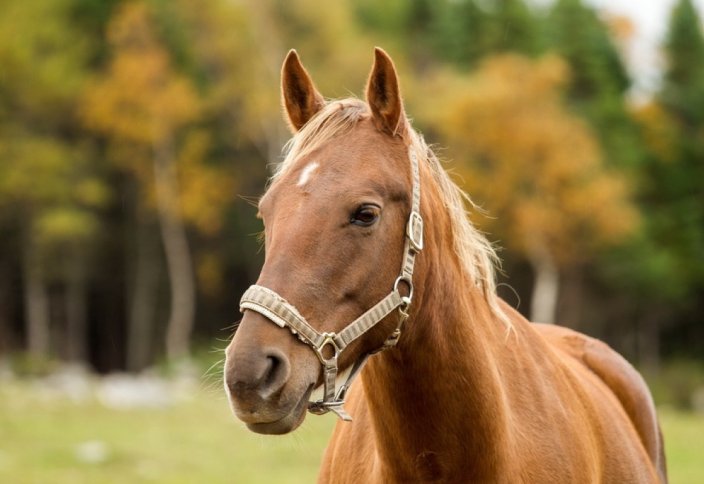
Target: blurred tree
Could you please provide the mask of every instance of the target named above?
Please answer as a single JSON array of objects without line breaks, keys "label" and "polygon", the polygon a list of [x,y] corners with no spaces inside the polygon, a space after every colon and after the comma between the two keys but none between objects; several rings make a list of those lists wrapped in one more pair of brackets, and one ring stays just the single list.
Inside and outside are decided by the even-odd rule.
[{"label": "blurred tree", "polygon": [[611,39],[608,27],[598,17],[595,11],[580,0],[557,0],[550,11],[545,23],[546,39],[550,49],[556,52],[566,60],[572,73],[567,93],[571,105],[592,124],[603,147],[604,155],[608,164],[621,167],[636,167],[643,154],[634,124],[627,111],[625,95],[631,84],[628,74],[615,44]]},{"label": "blurred tree", "polygon": [[[702,33],[701,20],[690,0],[680,0],[672,12],[665,46],[667,62],[663,83],[658,99],[668,117],[675,125],[678,133],[671,158],[667,157],[651,168],[653,199],[659,198],[671,207],[671,212],[666,217],[669,221],[670,229],[674,228],[678,233],[675,237],[677,246],[676,251],[682,259],[683,276],[694,287],[704,288],[704,185],[704,86],[704,37]],[[686,260],[703,262],[699,264],[688,264]]]},{"label": "blurred tree", "polygon": [[81,36],[85,41],[85,45],[89,66],[97,67],[109,56],[108,47],[104,35],[108,23],[114,11],[124,0],[64,0],[67,4],[68,14],[65,20],[76,32],[80,32]]},{"label": "blurred tree", "polygon": [[356,3],[357,14],[362,22],[377,32],[389,35],[391,41],[398,43],[398,49],[408,52],[418,71],[422,71],[434,59],[449,61],[460,67],[473,67],[483,56],[508,51],[531,55],[537,54],[541,49],[540,26],[539,18],[523,0],[499,0],[491,2],[472,0],[455,1],[451,0],[429,1],[425,0],[381,2],[365,0]]},{"label": "blurred tree", "polygon": [[[365,73],[359,66],[369,64],[373,43],[362,35],[354,21],[354,12],[350,1],[332,2],[321,8],[316,0],[247,0],[246,4],[250,23],[251,47],[247,56],[247,67],[252,70],[247,81],[251,98],[243,102],[245,120],[257,119],[260,143],[265,140],[266,151],[260,150],[269,162],[280,161],[282,146],[290,135],[281,116],[279,92],[281,64],[288,50],[294,48],[300,51],[307,68],[311,71],[322,94],[327,97],[346,97],[352,92],[357,92],[363,84]],[[326,76],[314,76],[317,71],[325,72]]]},{"label": "blurred tree", "polygon": [[[666,65],[663,86],[658,96],[661,103],[683,124],[682,128],[689,129],[700,127],[704,122],[704,66],[701,61],[704,57],[704,40],[702,36],[701,21],[697,12],[690,0],[679,0],[672,12],[665,43]],[[693,142],[701,144],[701,137],[693,136]],[[692,148],[684,145],[684,150]],[[690,134],[698,135],[702,133],[695,132]]]},{"label": "blurred tree", "polygon": [[598,18],[594,10],[584,5],[582,0],[557,0],[551,10],[547,22],[546,28],[549,38],[549,44],[563,56],[570,66],[573,74],[569,87],[569,95],[574,99],[580,101],[593,101],[604,95],[617,95],[624,92],[630,85],[628,74],[611,39],[607,28]]},{"label": "blurred tree", "polygon": [[[197,119],[200,107],[198,95],[189,80],[176,73],[170,64],[168,53],[159,42],[147,6],[139,1],[121,5],[108,27],[108,38],[113,55],[105,74],[87,89],[83,108],[87,126],[105,134],[113,143],[113,158],[119,166],[134,177],[140,187],[142,202],[138,202],[139,211],[145,210],[144,202],[157,208],[162,241],[164,245],[171,291],[170,313],[166,338],[166,354],[172,361],[189,356],[189,343],[195,315],[195,290],[192,263],[183,217],[181,187],[176,164],[180,152],[175,138],[185,127]],[[144,365],[151,351],[150,344],[153,324],[144,308],[149,303],[144,281],[151,276],[142,273],[138,265],[135,289],[139,291],[132,296],[132,307],[128,341],[128,365],[134,369]],[[137,264],[149,257],[150,248],[141,245],[138,250]],[[197,148],[192,154],[202,155],[203,150]]]},{"label": "blurred tree", "polygon": [[468,192],[483,203],[494,218],[489,220],[493,233],[499,235],[508,247],[525,256],[534,270],[535,278],[531,308],[533,321],[553,322],[559,284],[559,270],[581,260],[586,252],[596,246],[620,240],[634,229],[638,216],[630,203],[624,180],[604,167],[599,145],[587,125],[567,110],[560,96],[569,79],[567,65],[557,57],[545,57],[535,62],[513,54],[486,59],[471,79],[433,90],[447,93],[442,101],[438,98],[433,106],[439,131],[450,148],[460,173],[465,179]]},{"label": "blurred tree", "polygon": [[475,65],[483,56],[505,52],[514,52],[534,56],[539,50],[540,42],[538,24],[534,14],[523,0],[500,0],[493,2],[454,2],[450,1],[442,2],[443,7],[440,14],[440,20],[436,34],[440,42],[438,54],[448,54],[461,65]]},{"label": "blurred tree", "polygon": [[[0,18],[0,115],[0,210],[13,215],[4,219],[5,230],[17,230],[21,257],[27,347],[32,354],[44,357],[50,352],[49,303],[46,286],[50,278],[59,278],[67,288],[62,311],[56,308],[66,321],[69,345],[66,351],[71,359],[80,359],[85,355],[86,327],[85,310],[87,297],[85,287],[86,244],[97,228],[94,209],[104,203],[107,190],[89,167],[87,150],[78,143],[73,106],[86,76],[87,41],[70,26],[72,2],[68,0],[50,0],[39,5],[35,3],[1,2],[3,14]],[[64,257],[51,256],[58,250]]]},{"label": "blurred tree", "polygon": [[[267,177],[267,164],[277,162],[289,133],[281,119],[278,95],[280,63],[289,48],[298,49],[324,95],[341,97],[360,90],[376,42],[393,52],[403,78],[409,109],[426,135],[452,147],[470,189],[498,219],[487,222],[514,250],[506,256],[520,271],[511,280],[530,290],[530,260],[543,288],[560,286],[559,319],[599,321],[580,328],[607,337],[612,344],[638,337],[638,354],[656,356],[659,334],[681,348],[704,339],[698,315],[702,313],[702,163],[702,42],[699,21],[690,1],[679,1],[672,17],[665,54],[668,62],[662,89],[653,101],[628,112],[629,78],[609,33],[622,40],[632,27],[621,19],[605,19],[580,0],[556,0],[543,8],[525,0],[368,0],[331,2],[321,9],[318,0],[205,0],[50,0],[30,2],[0,2],[0,295],[0,352],[17,349],[26,334],[34,351],[83,359],[88,335],[92,362],[102,371],[123,367],[125,324],[129,369],[139,369],[153,361],[164,329],[160,322],[169,308],[164,285],[167,273],[192,295],[194,274],[198,284],[199,335],[212,336],[234,312],[230,295],[255,279],[261,259],[253,233],[261,228],[247,203],[231,203],[236,179],[238,193],[258,195]],[[624,246],[593,251],[627,232],[635,218],[622,202],[626,191],[620,179],[605,173],[604,166],[633,175],[644,217],[639,230]],[[484,57],[508,51],[534,57],[548,51],[558,52],[570,68],[548,58],[535,63],[512,56],[482,64]],[[466,73],[479,66],[482,72],[468,79]],[[536,300],[555,299],[554,289]],[[82,93],[87,77],[96,80]]]},{"label": "blurred tree", "polygon": [[[68,357],[79,361],[85,357],[86,329],[85,246],[97,231],[97,221],[94,209],[104,204],[107,196],[107,189],[98,178],[90,175],[85,154],[66,146],[61,140],[39,136],[13,129],[0,139],[0,199],[0,210],[13,210],[21,227],[22,258],[28,349],[34,356],[47,356],[50,350],[49,303],[46,288],[47,278],[54,273],[61,273],[60,277],[68,282],[65,313],[67,326]],[[56,252],[65,253],[65,257],[56,257]],[[65,261],[64,268],[57,264],[61,259]]]},{"label": "blurred tree", "polygon": [[[631,289],[640,309],[640,346],[644,364],[656,371],[658,364],[658,347],[661,329],[677,330],[680,341],[704,341],[700,323],[704,290],[704,157],[704,39],[698,14],[690,0],[680,0],[673,9],[664,47],[666,65],[662,87],[652,102],[638,108],[635,112],[648,152],[639,175],[641,187],[640,203],[648,216],[645,230],[636,247],[621,257],[620,280],[631,278],[625,286]],[[704,343],[699,345],[699,351],[704,350]]]},{"label": "blurred tree", "polygon": [[[281,160],[283,147],[290,134],[282,118],[279,95],[281,62],[290,48],[298,48],[312,73],[319,71],[327,74],[315,80],[326,97],[345,96],[363,86],[365,71],[358,66],[370,63],[372,44],[363,38],[355,25],[350,2],[333,2],[321,10],[315,0],[296,0],[283,2],[279,0],[232,2],[219,0],[198,4],[185,0],[167,4],[186,42],[180,48],[187,68],[198,81],[204,99],[202,119],[208,124],[204,127],[215,139],[220,164],[235,172],[239,192],[251,196],[259,195],[273,164]],[[256,238],[239,236],[258,232],[261,228],[248,202],[241,201],[235,204],[226,230],[232,234],[219,247],[224,254],[215,256],[211,244],[208,253],[198,254],[198,274],[211,281],[216,277],[214,269],[235,271],[235,290],[244,289],[260,270],[261,258],[243,255],[256,253],[258,249]],[[213,263],[216,257],[228,257],[229,265]],[[201,288],[207,287],[203,278]]]}]

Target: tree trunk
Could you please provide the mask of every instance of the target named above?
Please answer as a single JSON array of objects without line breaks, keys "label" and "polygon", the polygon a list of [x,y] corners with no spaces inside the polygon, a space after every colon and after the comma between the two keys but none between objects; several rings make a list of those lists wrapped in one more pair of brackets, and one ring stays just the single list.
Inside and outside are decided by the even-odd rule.
[{"label": "tree trunk", "polygon": [[167,358],[171,361],[188,358],[190,340],[195,314],[195,285],[191,258],[184,224],[180,212],[178,181],[174,164],[173,146],[171,137],[166,135],[154,144],[154,169],[160,227],[164,246],[171,292],[170,313],[167,329],[166,342]]},{"label": "tree trunk", "polygon": [[24,308],[26,329],[27,349],[31,355],[42,357],[48,356],[49,350],[49,303],[48,296],[44,282],[39,250],[35,241],[31,235],[26,233],[23,248],[22,266],[24,290]]},{"label": "tree trunk", "polygon": [[[278,34],[279,30],[275,24],[275,20],[269,14],[264,3],[254,2],[249,4],[250,18],[254,26],[252,32],[257,36],[257,40],[254,44],[257,49],[256,54],[266,68],[270,80],[276,83],[279,81],[281,60],[280,55],[285,48]],[[280,120],[280,116],[259,118],[259,123],[263,137],[263,143],[260,136],[250,138],[254,145],[269,162],[278,162],[281,158],[281,148],[289,136],[284,124]]]},{"label": "tree trunk", "polygon": [[136,232],[136,254],[130,279],[131,281],[129,291],[130,296],[128,309],[129,319],[128,323],[126,364],[129,371],[136,372],[142,370],[149,365],[151,355],[156,313],[156,297],[159,275],[159,255],[152,231],[152,226],[142,219],[139,214],[139,209],[136,209],[135,234]]},{"label": "tree trunk", "polygon": [[71,248],[72,252],[68,259],[67,266],[66,317],[67,321],[66,336],[66,347],[68,360],[72,362],[83,363],[87,361],[87,304],[86,281],[84,248],[79,244]]},{"label": "tree trunk", "polygon": [[[565,271],[561,271],[559,275],[559,292],[555,319],[565,326],[578,331],[582,331],[588,328],[592,333],[597,326],[591,319],[591,314],[588,319],[584,313],[584,283],[583,279],[584,267],[580,264],[576,264]],[[589,326],[585,326],[585,321],[588,321]]]},{"label": "tree trunk", "polygon": [[554,323],[559,286],[559,272],[552,256],[544,245],[539,242],[533,245],[528,257],[535,274],[535,281],[532,293],[531,304],[531,321],[545,323]]},{"label": "tree trunk", "polygon": [[660,341],[659,321],[661,316],[661,312],[657,310],[649,311],[641,316],[638,321],[637,344],[638,361],[641,369],[646,375],[653,376],[658,374],[660,366],[660,355],[659,351]]},{"label": "tree trunk", "polygon": [[10,270],[9,265],[6,260],[0,257],[0,358],[6,355],[10,352],[12,346],[11,337],[11,314],[12,310],[11,305],[13,301],[11,291],[11,285],[9,282],[9,274]]}]

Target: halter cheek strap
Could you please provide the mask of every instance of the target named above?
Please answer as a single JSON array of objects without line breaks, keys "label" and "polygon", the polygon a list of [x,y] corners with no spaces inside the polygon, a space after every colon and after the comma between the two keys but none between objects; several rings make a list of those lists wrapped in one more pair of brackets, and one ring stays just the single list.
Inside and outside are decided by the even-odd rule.
[{"label": "halter cheek strap", "polygon": [[[295,307],[274,291],[263,286],[253,285],[245,292],[240,301],[240,311],[251,310],[259,313],[278,326],[289,329],[298,339],[312,348],[323,367],[324,396],[322,400],[309,402],[308,409],[313,414],[323,414],[332,411],[345,421],[352,421],[351,417],[343,408],[347,392],[353,380],[361,370],[370,355],[395,346],[400,336],[403,323],[408,317],[408,311],[413,295],[413,285],[412,280],[415,257],[423,248],[423,222],[420,212],[420,194],[419,167],[415,152],[411,149],[409,154],[412,171],[412,190],[411,211],[407,223],[401,272],[396,280],[390,293],[338,333],[332,332],[319,332],[311,326]],[[395,329],[379,349],[364,355],[355,362],[345,383],[336,390],[336,379],[338,372],[338,356],[354,341],[389,315],[398,309],[398,322]],[[408,296],[402,295],[399,289],[401,282],[408,286]]]}]

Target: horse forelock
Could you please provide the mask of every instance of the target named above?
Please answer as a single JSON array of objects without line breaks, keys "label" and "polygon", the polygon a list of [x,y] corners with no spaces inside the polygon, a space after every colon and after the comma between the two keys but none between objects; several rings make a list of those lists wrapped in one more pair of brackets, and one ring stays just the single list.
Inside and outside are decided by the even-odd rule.
[{"label": "horse forelock", "polygon": [[[496,291],[496,271],[500,264],[500,260],[493,246],[483,233],[476,228],[469,218],[468,208],[479,210],[471,198],[452,180],[439,159],[417,131],[410,128],[407,132],[407,143],[409,152],[414,151],[418,159],[428,167],[439,193],[444,207],[435,207],[430,210],[445,210],[451,220],[452,232],[452,245],[463,269],[477,288],[481,291],[493,315],[511,330],[511,321],[501,308]],[[285,173],[294,165],[296,160],[320,148],[333,139],[350,131],[362,120],[371,115],[368,105],[359,99],[350,98],[330,102],[284,145],[284,160],[275,166],[270,182],[274,181]]]}]

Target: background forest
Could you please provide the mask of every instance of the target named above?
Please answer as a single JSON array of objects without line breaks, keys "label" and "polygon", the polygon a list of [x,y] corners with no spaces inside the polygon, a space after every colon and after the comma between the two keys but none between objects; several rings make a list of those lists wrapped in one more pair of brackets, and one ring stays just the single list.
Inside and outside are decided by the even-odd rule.
[{"label": "background forest", "polygon": [[670,483],[704,483],[704,63],[702,20],[691,0],[671,0],[657,66],[649,66],[658,76],[644,85],[632,61],[638,26],[631,20],[597,11],[584,0],[114,0],[0,0],[0,482],[25,483],[166,482],[313,483],[334,418],[310,418],[293,436],[264,439],[237,424],[230,413],[219,376],[222,352],[239,318],[238,297],[256,278],[263,260],[255,203],[289,135],[280,113],[279,69],[288,50],[295,47],[323,94],[333,99],[361,93],[377,44],[390,52],[400,72],[407,112],[476,203],[470,216],[502,251],[501,296],[531,319],[566,325],[605,340],[644,372],[655,396],[666,441]]},{"label": "background forest", "polygon": [[624,58],[635,27],[628,19],[604,16],[577,0],[559,0],[538,6],[519,0],[471,1],[335,1],[322,8],[314,0],[204,0],[50,0],[21,2],[1,0],[0,17],[0,360],[16,371],[39,371],[52,361],[78,361],[101,373],[119,370],[138,371],[164,361],[177,362],[230,336],[240,293],[255,280],[263,258],[255,235],[261,228],[250,202],[262,192],[271,164],[278,161],[288,135],[279,108],[279,67],[288,49],[296,48],[326,97],[341,97],[361,91],[375,45],[382,45],[395,59],[401,72],[408,113],[485,213],[474,211],[474,220],[503,251],[502,296],[528,316],[569,326],[602,338],[651,374],[672,358],[701,359],[704,349],[704,41],[700,19],[690,0],[676,1],[662,48],[662,80],[653,92],[635,92]]}]

